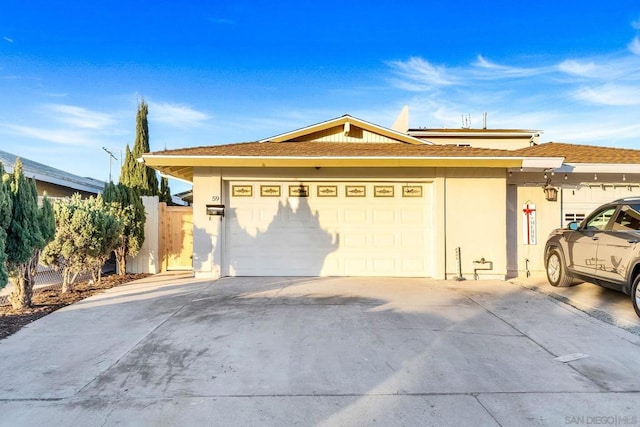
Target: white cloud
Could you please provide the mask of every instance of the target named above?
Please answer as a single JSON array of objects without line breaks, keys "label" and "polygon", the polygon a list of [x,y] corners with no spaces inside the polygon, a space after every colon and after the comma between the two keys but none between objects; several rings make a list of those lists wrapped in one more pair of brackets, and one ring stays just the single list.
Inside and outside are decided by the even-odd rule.
[{"label": "white cloud", "polygon": [[602,87],[581,89],[574,93],[575,98],[589,103],[612,106],[640,105],[640,87],[623,85],[607,85]]},{"label": "white cloud", "polygon": [[166,103],[161,103],[149,102],[149,121],[164,123],[164,124],[175,127],[181,127],[181,128],[201,125],[210,118],[207,114],[193,109],[189,107],[181,105]]},{"label": "white cloud", "polygon": [[640,30],[640,19],[635,21],[632,21],[631,25],[632,27],[633,28],[637,30]]},{"label": "white cloud", "polygon": [[[505,78],[517,78],[533,76],[551,71],[548,67],[533,67],[529,68],[521,67],[508,66],[495,63],[488,60],[481,55],[478,55],[476,60],[472,65],[479,71],[483,71],[480,75],[484,78],[500,79]],[[487,74],[485,71],[489,71]]]},{"label": "white cloud", "polygon": [[582,62],[575,60],[565,60],[558,65],[558,69],[563,72],[569,74],[580,76],[587,76],[592,75],[596,68],[596,67],[593,61],[586,62]]},{"label": "white cloud", "polygon": [[76,130],[62,129],[49,129],[32,127],[28,126],[8,124],[0,124],[0,131],[4,130],[7,134],[18,137],[34,139],[64,145],[75,145],[80,146],[95,145],[95,140],[90,138],[87,134]]},{"label": "white cloud", "polygon": [[636,36],[627,46],[628,49],[635,55],[640,55],[640,39]]},{"label": "white cloud", "polygon": [[59,115],[54,118],[63,123],[74,127],[92,129],[103,129],[113,125],[115,121],[109,114],[92,111],[85,109],[85,108],[62,104],[47,104],[44,109]]},{"label": "white cloud", "polygon": [[11,38],[4,36],[3,38],[6,42],[10,43],[14,43],[14,40]]},{"label": "white cloud", "polygon": [[442,66],[436,66],[421,58],[417,57],[413,57],[405,61],[392,61],[388,63],[403,79],[397,82],[405,85],[404,89],[411,90],[419,90],[442,86],[448,86],[457,83],[457,79],[451,71]]}]

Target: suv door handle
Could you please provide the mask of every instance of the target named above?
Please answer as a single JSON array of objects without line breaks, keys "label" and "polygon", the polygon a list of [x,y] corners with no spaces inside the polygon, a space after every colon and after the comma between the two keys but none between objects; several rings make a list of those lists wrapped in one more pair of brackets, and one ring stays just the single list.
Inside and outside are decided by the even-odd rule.
[{"label": "suv door handle", "polygon": [[638,240],[632,239],[628,239],[627,242],[631,244],[634,244],[639,242]]},{"label": "suv door handle", "polygon": [[593,235],[592,240],[596,241],[599,240],[599,237],[597,236],[594,236]]}]

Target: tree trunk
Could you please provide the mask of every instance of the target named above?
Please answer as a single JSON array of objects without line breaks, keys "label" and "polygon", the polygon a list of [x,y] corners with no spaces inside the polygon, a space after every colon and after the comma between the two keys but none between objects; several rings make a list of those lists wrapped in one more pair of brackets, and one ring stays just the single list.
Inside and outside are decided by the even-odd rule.
[{"label": "tree trunk", "polygon": [[101,266],[94,269],[92,269],[91,273],[94,283],[98,285],[101,283],[101,278],[102,268]]},{"label": "tree trunk", "polygon": [[39,263],[40,256],[43,250],[39,249],[36,249],[33,254],[27,265],[27,269],[26,274],[30,282],[35,286],[35,279],[37,274],[37,270]]},{"label": "tree trunk", "polygon": [[26,308],[31,307],[32,303],[33,289],[33,282],[28,278],[29,274],[29,269],[28,264],[23,264],[18,267],[17,275],[14,278],[13,288],[9,296],[9,300],[14,310],[22,310]]},{"label": "tree trunk", "polygon": [[122,276],[126,275],[126,252],[124,247],[119,247],[113,252],[115,252],[118,272],[118,275]]},{"label": "tree trunk", "polygon": [[75,275],[73,272],[70,268],[66,267],[62,270],[62,275],[63,281],[62,288],[61,292],[64,293],[70,292],[72,290],[72,286],[74,282],[77,275],[77,272]]}]

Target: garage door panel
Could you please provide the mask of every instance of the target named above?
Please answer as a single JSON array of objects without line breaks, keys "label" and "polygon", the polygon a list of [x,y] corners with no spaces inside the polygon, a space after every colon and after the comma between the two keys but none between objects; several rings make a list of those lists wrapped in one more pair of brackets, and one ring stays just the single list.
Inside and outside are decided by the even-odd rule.
[{"label": "garage door panel", "polygon": [[397,245],[397,240],[395,234],[385,233],[376,234],[371,232],[370,238],[372,242],[372,248],[378,249],[395,248]]},{"label": "garage door panel", "polygon": [[[429,276],[429,259],[431,207],[428,203],[429,197],[403,197],[402,185],[384,183],[384,187],[394,186],[393,197],[374,197],[373,183],[303,183],[309,186],[309,198],[288,197],[288,191],[283,191],[281,197],[261,197],[255,189],[262,185],[279,185],[287,189],[284,183],[249,184],[241,182],[228,185],[254,185],[253,197],[229,197],[228,204],[230,214],[226,222],[226,240],[225,261],[229,275],[299,275],[308,276],[323,275],[350,276]],[[333,197],[317,197],[318,187],[322,186],[338,186],[337,194]],[[346,186],[366,187],[366,197],[346,197]],[[429,184],[421,184],[424,195],[429,194]]]},{"label": "garage door panel", "polygon": [[377,208],[373,207],[372,210],[372,218],[374,224],[379,224],[384,226],[388,226],[396,222],[396,212],[394,208],[383,208],[385,207]]},{"label": "garage door panel", "polygon": [[354,230],[349,233],[341,233],[341,247],[348,249],[355,249],[360,250],[367,246],[367,235],[365,232]]}]

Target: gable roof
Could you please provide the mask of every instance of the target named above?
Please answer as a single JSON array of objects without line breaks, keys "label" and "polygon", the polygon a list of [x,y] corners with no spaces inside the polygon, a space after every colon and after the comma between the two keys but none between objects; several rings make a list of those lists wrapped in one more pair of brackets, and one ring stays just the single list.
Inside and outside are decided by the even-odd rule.
[{"label": "gable roof", "polygon": [[352,127],[358,128],[387,139],[397,142],[401,142],[411,144],[431,144],[402,132],[383,127],[345,114],[343,116],[277,135],[258,141],[261,142],[285,142],[298,141],[323,132],[335,128],[342,127],[342,132],[347,137]]},{"label": "gable roof", "polygon": [[[73,190],[96,194],[102,193],[105,183],[102,181],[91,178],[78,176],[56,168],[33,161],[22,157],[23,173],[26,177],[36,179],[34,180],[69,188]],[[19,156],[3,151],[0,151],[0,160],[6,172],[11,173]]]}]

